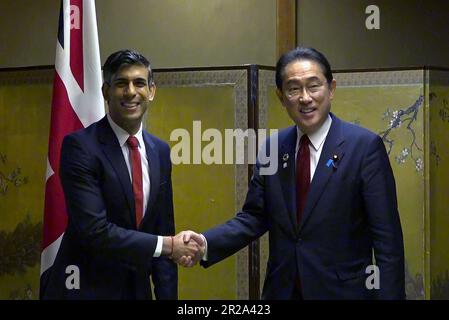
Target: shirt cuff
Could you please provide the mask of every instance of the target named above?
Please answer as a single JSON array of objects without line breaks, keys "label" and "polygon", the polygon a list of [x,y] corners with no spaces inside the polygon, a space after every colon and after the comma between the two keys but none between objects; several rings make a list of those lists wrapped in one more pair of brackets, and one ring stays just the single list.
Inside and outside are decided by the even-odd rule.
[{"label": "shirt cuff", "polygon": [[202,258],[203,261],[207,261],[207,248],[208,250],[207,242],[206,238],[202,235],[204,234],[200,234],[200,235],[202,238],[205,244],[205,249],[204,254]]},{"label": "shirt cuff", "polygon": [[155,251],[153,255],[153,257],[160,257],[162,252],[163,237],[162,236],[158,236],[157,244],[156,247]]}]

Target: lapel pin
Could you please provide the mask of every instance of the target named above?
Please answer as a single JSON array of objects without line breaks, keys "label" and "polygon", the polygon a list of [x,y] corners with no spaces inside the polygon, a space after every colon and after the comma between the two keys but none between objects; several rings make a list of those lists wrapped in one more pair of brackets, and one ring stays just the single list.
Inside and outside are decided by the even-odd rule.
[{"label": "lapel pin", "polygon": [[289,154],[287,153],[285,153],[282,158],[284,162],[283,165],[284,170],[286,167],[287,169],[288,164],[287,166],[287,162],[289,158]]},{"label": "lapel pin", "polygon": [[338,154],[334,154],[331,159],[328,160],[326,164],[327,168],[328,167],[332,166],[333,168],[337,169]]}]

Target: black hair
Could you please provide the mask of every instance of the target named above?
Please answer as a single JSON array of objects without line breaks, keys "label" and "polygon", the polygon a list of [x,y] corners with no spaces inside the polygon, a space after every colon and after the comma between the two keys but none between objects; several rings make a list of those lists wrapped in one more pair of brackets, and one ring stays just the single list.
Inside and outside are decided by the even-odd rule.
[{"label": "black hair", "polygon": [[317,50],[313,48],[307,47],[298,47],[288,52],[287,52],[280,57],[276,65],[276,73],[275,77],[276,81],[276,85],[279,90],[282,90],[283,73],[287,65],[294,61],[301,60],[309,60],[313,61],[317,63],[321,66],[323,73],[329,85],[332,81],[333,77],[330,65],[326,57],[322,53]]},{"label": "black hair", "polygon": [[121,50],[113,53],[109,56],[104,64],[103,69],[103,76],[106,83],[110,84],[113,75],[118,71],[121,66],[125,64],[132,65],[141,65],[145,66],[148,70],[148,83],[149,85],[153,84],[153,78],[151,66],[150,62],[141,54],[134,50],[125,49],[127,50]]}]

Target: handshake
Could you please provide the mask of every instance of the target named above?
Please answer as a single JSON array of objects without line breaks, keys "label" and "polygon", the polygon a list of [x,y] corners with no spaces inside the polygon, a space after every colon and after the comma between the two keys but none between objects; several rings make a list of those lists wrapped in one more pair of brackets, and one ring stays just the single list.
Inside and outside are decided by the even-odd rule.
[{"label": "handshake", "polygon": [[196,233],[192,231],[183,231],[172,237],[163,237],[163,243],[162,254],[168,255],[174,262],[182,266],[187,267],[191,267],[198,263],[202,259],[205,254],[206,250],[206,242],[204,237],[200,234]]}]

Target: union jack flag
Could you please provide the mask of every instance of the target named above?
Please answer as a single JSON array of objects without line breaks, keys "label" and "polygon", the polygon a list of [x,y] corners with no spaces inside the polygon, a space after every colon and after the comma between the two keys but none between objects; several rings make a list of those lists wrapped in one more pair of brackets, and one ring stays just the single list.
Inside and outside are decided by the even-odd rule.
[{"label": "union jack flag", "polygon": [[58,173],[59,169],[61,147],[64,136],[72,132],[83,128],[101,119],[105,114],[101,88],[102,82],[95,7],[95,0],[61,0],[58,35],[56,46],[55,72],[53,86],[53,92],[46,178],[45,201],[43,225],[43,241],[41,257],[41,275],[40,279],[41,291],[45,288],[45,282],[56,257],[67,223],[67,214],[63,191]]}]

